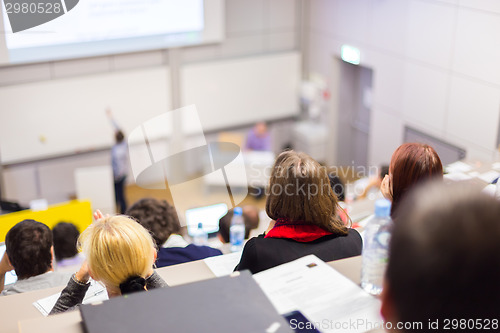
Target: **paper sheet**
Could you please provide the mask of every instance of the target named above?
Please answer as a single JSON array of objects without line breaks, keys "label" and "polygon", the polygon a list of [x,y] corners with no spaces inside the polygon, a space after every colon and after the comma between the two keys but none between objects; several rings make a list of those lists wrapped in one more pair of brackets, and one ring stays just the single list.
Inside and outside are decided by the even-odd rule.
[{"label": "paper sheet", "polygon": [[461,172],[466,173],[472,170],[474,168],[468,164],[465,163],[460,161],[458,161],[453,163],[452,163],[447,166],[446,165],[446,170],[448,173]]},{"label": "paper sheet", "polygon": [[492,164],[492,169],[500,172],[500,162],[496,162]]},{"label": "paper sheet", "polygon": [[264,291],[280,314],[284,314],[296,310],[301,311],[320,332],[365,332],[382,326],[382,320],[379,314],[380,301],[365,292],[358,286],[315,256],[311,255],[299,259],[253,275],[254,278]]},{"label": "paper sheet", "polygon": [[[89,304],[101,301],[107,300],[108,296],[106,290],[104,286],[98,282],[91,280],[91,284],[83,300],[83,304]],[[36,301],[32,304],[45,316],[49,316],[48,315],[56,303],[61,293],[61,292],[58,293]]]},{"label": "paper sheet", "polygon": [[461,172],[455,172],[453,173],[445,174],[443,178],[455,181],[461,181],[471,179],[474,177],[472,175]]},{"label": "paper sheet", "polygon": [[204,261],[217,278],[218,277],[225,276],[231,274],[236,266],[239,262],[241,257],[242,251],[237,252],[223,255],[211,257],[204,259]]},{"label": "paper sheet", "polygon": [[489,184],[494,181],[494,180],[500,176],[499,172],[492,170],[489,171],[484,173],[483,173],[478,176],[478,178],[484,181]]}]

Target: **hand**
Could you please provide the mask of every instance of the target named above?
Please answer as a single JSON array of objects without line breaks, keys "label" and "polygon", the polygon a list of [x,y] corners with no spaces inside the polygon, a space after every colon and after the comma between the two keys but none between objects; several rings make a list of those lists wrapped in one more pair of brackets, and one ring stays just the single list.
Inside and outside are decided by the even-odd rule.
[{"label": "hand", "polygon": [[109,217],[109,214],[103,215],[101,211],[98,209],[94,212],[93,216],[95,220],[97,220],[107,217]]},{"label": "hand", "polygon": [[385,198],[392,201],[393,197],[392,179],[392,175],[386,175],[382,181],[381,184],[380,188],[381,192]]},{"label": "hand", "polygon": [[4,253],[4,254],[0,261],[0,275],[6,275],[4,274],[10,271],[15,269],[14,268],[11,264],[9,259],[7,253]]},{"label": "hand", "polygon": [[86,259],[82,264],[79,270],[75,275],[76,280],[77,280],[82,283],[86,284],[90,278],[90,275],[88,265]]}]

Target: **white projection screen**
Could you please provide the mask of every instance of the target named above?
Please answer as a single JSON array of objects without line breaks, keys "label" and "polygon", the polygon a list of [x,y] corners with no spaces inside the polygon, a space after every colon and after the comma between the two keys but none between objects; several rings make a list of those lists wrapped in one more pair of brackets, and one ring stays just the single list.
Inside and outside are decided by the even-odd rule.
[{"label": "white projection screen", "polygon": [[[23,10],[35,10],[35,6],[23,8],[2,0],[0,20],[0,29],[6,33],[0,33],[0,65],[18,64],[49,61],[151,50],[218,42],[224,38],[224,0],[130,0],[126,1],[114,0],[71,0],[79,2],[72,8],[57,6],[57,11],[62,11],[59,17],[35,27],[13,33],[10,19],[12,15]],[[69,0],[61,0],[61,4],[67,4]]]}]

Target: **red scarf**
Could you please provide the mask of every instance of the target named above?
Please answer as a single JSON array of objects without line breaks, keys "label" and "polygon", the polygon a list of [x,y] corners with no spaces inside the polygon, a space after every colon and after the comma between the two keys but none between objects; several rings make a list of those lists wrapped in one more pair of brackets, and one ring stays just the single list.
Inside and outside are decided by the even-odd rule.
[{"label": "red scarf", "polygon": [[292,222],[288,219],[284,218],[278,218],[273,228],[266,234],[264,238],[281,238],[292,239],[299,242],[310,242],[325,236],[333,234],[331,232],[327,231],[320,227],[312,224],[301,221]]}]

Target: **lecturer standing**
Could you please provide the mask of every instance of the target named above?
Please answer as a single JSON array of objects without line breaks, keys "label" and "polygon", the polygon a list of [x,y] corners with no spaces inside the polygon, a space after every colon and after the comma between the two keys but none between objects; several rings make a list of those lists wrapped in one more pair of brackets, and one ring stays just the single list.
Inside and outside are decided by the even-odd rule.
[{"label": "lecturer standing", "polygon": [[115,197],[118,210],[121,214],[125,213],[127,206],[124,190],[128,169],[128,148],[124,134],[115,121],[112,116],[111,110],[108,108],[106,112],[115,130],[115,143],[111,149],[111,157],[114,181]]}]

